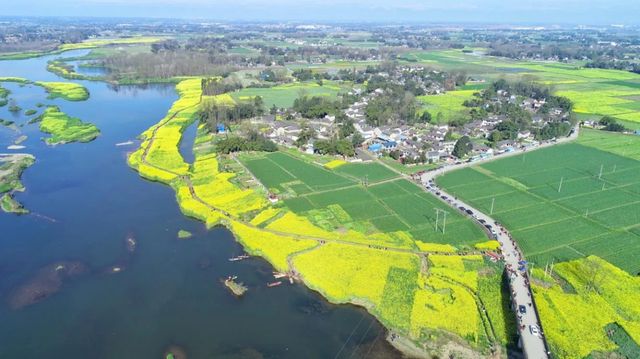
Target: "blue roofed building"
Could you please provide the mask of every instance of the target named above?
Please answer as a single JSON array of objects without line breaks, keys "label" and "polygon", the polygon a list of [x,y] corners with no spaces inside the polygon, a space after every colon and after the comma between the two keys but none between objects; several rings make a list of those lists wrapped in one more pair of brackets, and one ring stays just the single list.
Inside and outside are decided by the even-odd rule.
[{"label": "blue roofed building", "polygon": [[382,144],[378,143],[374,143],[374,144],[369,145],[368,150],[372,152],[376,152],[376,153],[381,151],[383,147]]}]

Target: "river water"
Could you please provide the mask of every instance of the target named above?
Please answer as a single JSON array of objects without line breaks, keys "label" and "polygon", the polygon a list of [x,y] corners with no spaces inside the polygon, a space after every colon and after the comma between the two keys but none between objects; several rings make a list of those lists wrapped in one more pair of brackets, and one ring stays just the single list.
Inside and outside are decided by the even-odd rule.
[{"label": "river water", "polygon": [[[8,106],[0,108],[0,117],[24,125],[19,132],[0,126],[0,152],[13,152],[5,149],[21,134],[29,136],[22,151],[36,155],[37,161],[22,175],[26,191],[15,196],[33,214],[22,216],[0,213],[0,358],[160,358],[170,345],[179,345],[192,358],[331,358],[398,357],[384,341],[385,329],[362,309],[346,305],[332,305],[300,284],[267,288],[266,283],[273,280],[271,265],[259,258],[229,263],[228,258],[243,253],[230,232],[222,228],[207,231],[202,223],[187,218],[179,212],[172,188],[143,180],[126,165],[126,154],[138,145],[119,146],[115,144],[131,140],[164,116],[177,96],[172,87],[160,86],[113,88],[102,82],[74,81],[83,84],[92,94],[88,101],[47,100],[43,89],[32,85],[3,84],[13,92],[10,96],[23,110],[36,109],[36,103],[57,105],[68,114],[96,124],[103,131],[98,139],[90,143],[47,147],[36,124],[27,125],[28,115],[8,113]],[[77,263],[87,270],[75,276],[63,278],[56,292],[33,304],[19,308],[10,303],[20,289],[61,261]],[[15,76],[37,81],[68,81],[46,71],[46,63],[55,55],[32,59],[0,62],[0,76]],[[250,288],[244,298],[236,299],[221,285],[219,278],[235,274]],[[195,233],[190,240],[177,240],[177,233],[181,228]],[[137,243],[132,253],[126,245],[126,237],[134,237]],[[84,51],[72,51],[59,56],[79,56]],[[122,268],[113,274],[112,267]]]}]

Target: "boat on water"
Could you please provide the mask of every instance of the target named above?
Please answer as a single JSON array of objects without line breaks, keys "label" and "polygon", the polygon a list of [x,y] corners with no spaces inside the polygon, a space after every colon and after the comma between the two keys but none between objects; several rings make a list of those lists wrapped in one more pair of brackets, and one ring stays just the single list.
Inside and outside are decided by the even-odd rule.
[{"label": "boat on water", "polygon": [[134,144],[134,142],[130,140],[125,142],[116,143],[115,146],[126,146]]},{"label": "boat on water", "polygon": [[246,259],[247,259],[251,256],[244,254],[246,255],[240,255],[235,257],[229,258],[229,261],[233,262],[234,261],[238,261]]},{"label": "boat on water", "polygon": [[267,283],[267,286],[270,287],[274,287],[278,286],[282,284],[282,281],[277,281],[275,282],[271,282]]},{"label": "boat on water", "polygon": [[137,244],[133,236],[128,236],[126,239],[126,243],[127,249],[129,252],[134,252]]},{"label": "boat on water", "polygon": [[274,272],[273,273],[274,278],[278,279],[282,278],[287,277],[287,274],[286,273]]}]

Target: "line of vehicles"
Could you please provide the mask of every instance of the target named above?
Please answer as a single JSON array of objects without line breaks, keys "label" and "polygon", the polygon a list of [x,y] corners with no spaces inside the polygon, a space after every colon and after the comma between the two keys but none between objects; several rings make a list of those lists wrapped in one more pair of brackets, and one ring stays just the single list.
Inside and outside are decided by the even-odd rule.
[{"label": "line of vehicles", "polygon": [[[455,207],[461,212],[470,216],[483,226],[492,235],[492,239],[497,239],[498,235],[493,225],[489,223],[485,220],[478,217],[472,210],[462,206]],[[428,190],[446,202],[452,205],[457,198],[452,198],[442,193],[435,184],[432,178],[424,185]],[[497,221],[494,225],[498,225]]]},{"label": "line of vehicles", "polygon": [[[448,203],[453,207],[458,209],[462,213],[470,216],[486,229],[491,235],[492,239],[498,240],[498,234],[494,226],[499,228],[499,224],[496,220],[493,225],[489,223],[484,219],[480,218],[474,211],[461,205],[455,207],[454,203],[458,198],[452,198],[441,192],[435,184],[434,179],[429,179],[425,186],[427,190],[444,201]],[[531,334],[542,339],[542,333],[538,325],[534,324],[528,326]],[[519,314],[519,317],[526,315],[527,309],[525,305],[519,305],[517,310]]]}]

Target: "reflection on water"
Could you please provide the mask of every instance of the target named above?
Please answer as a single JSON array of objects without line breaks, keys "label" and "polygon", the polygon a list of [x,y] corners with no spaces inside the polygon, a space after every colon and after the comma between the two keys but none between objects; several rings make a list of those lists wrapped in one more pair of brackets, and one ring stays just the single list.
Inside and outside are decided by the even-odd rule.
[{"label": "reflection on water", "polygon": [[[170,86],[122,87],[115,89],[102,82],[78,81],[88,88],[92,98],[85,102],[67,102],[60,99],[48,100],[40,87],[6,84],[20,107],[41,110],[37,103],[57,105],[70,115],[95,124],[101,129],[101,136],[91,143],[49,147],[44,144],[36,124],[27,124],[31,116],[17,115],[20,134],[0,127],[0,147],[5,148],[19,135],[27,135],[24,151],[36,155],[37,161],[24,175],[25,192],[15,197],[35,214],[21,217],[0,213],[0,358],[160,358],[169,350],[183,351],[190,358],[361,358],[382,355],[387,358],[398,356],[384,341],[384,329],[364,310],[350,306],[333,306],[300,284],[268,288],[265,283],[273,280],[270,265],[257,257],[232,263],[227,259],[243,252],[227,229],[219,228],[207,231],[201,223],[187,218],[179,212],[172,188],[143,180],[125,164],[127,153],[135,149],[135,145],[115,146],[133,139],[164,116],[177,96]],[[35,80],[61,80],[44,69],[50,57],[17,61],[0,61],[0,76],[20,76]],[[220,284],[219,278],[236,274],[250,289],[243,298],[236,299]],[[177,240],[179,229],[191,231],[194,236],[187,240]],[[126,238],[135,238],[135,250],[131,251]],[[8,114],[0,109],[0,119]]]}]

